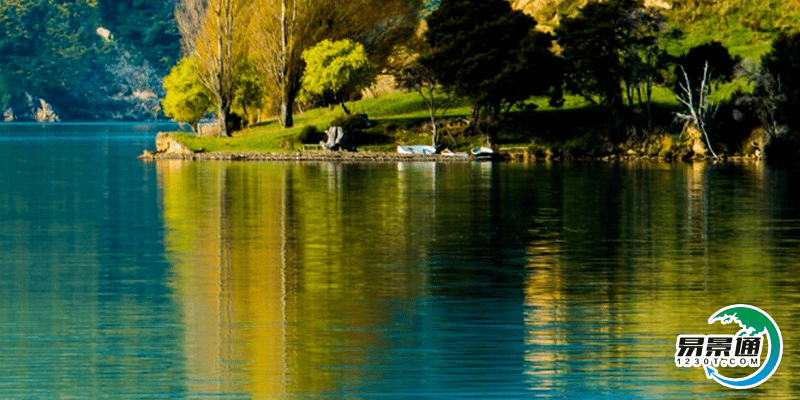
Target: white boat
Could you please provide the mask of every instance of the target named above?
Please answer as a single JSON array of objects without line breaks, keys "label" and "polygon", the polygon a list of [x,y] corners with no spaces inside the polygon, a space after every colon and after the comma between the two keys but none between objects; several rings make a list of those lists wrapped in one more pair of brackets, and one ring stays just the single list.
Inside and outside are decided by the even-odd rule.
[{"label": "white boat", "polygon": [[453,152],[448,149],[445,149],[440,153],[441,155],[454,157],[465,158],[469,157],[470,156],[466,153],[457,153]]},{"label": "white boat", "polygon": [[490,148],[486,147],[475,147],[470,150],[471,154],[478,160],[489,160],[493,159],[496,153]]},{"label": "white boat", "polygon": [[396,147],[399,154],[427,155],[432,155],[436,154],[436,149],[434,146],[426,145],[404,145]]}]

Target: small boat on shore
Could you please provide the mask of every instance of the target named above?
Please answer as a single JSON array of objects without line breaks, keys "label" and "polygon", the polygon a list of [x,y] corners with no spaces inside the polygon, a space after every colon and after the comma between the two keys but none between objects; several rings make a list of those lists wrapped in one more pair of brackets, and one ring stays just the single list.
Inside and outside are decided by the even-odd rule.
[{"label": "small boat on shore", "polygon": [[485,147],[475,147],[470,150],[470,152],[476,160],[487,161],[493,160],[496,154],[491,148]]},{"label": "small boat on shore", "polygon": [[444,149],[440,154],[444,156],[456,157],[461,158],[466,158],[470,156],[466,153],[455,153],[448,149]]},{"label": "small boat on shore", "polygon": [[433,155],[437,154],[435,146],[425,145],[404,145],[402,146],[397,146],[397,151],[399,154],[422,155]]}]

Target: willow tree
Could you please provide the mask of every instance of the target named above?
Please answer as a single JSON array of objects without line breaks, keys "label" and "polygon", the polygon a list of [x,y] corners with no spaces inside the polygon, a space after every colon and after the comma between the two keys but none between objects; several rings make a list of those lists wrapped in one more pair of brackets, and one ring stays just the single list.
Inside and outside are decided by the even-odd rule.
[{"label": "willow tree", "polygon": [[302,58],[303,52],[324,39],[349,39],[363,44],[371,60],[379,65],[388,57],[395,45],[412,36],[417,25],[420,0],[388,0],[381,2],[366,0],[256,0],[254,14],[257,24],[253,24],[250,36],[255,60],[268,81],[269,92],[273,93],[279,120],[283,127],[293,127],[293,106],[301,88],[304,65]]},{"label": "willow tree", "polygon": [[179,0],[176,5],[176,18],[182,38],[182,45],[185,52],[197,61],[200,80],[213,96],[216,105],[221,136],[231,136],[230,126],[235,87],[234,85],[237,68],[241,66],[245,57],[245,41],[246,27],[248,22],[250,2],[243,0]]}]

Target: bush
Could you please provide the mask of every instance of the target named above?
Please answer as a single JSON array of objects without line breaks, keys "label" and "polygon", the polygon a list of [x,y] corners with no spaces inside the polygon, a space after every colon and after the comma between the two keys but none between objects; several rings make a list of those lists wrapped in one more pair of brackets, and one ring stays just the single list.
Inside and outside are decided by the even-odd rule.
[{"label": "bush", "polygon": [[369,119],[364,115],[358,114],[360,115],[347,115],[338,117],[331,122],[331,126],[338,126],[342,127],[347,135],[351,137],[363,132],[363,130],[369,127],[370,125]]},{"label": "bush", "polygon": [[305,144],[317,144],[325,139],[325,134],[321,132],[314,126],[305,126],[301,131],[298,136],[300,143]]}]

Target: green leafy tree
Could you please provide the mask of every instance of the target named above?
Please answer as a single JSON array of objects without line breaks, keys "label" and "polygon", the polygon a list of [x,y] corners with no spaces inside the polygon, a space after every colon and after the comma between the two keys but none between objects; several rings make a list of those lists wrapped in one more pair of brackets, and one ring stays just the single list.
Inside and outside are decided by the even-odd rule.
[{"label": "green leafy tree", "polygon": [[632,9],[639,4],[629,0],[613,0],[607,3],[588,3],[575,17],[567,19],[555,30],[559,45],[563,48],[562,55],[566,64],[565,72],[566,88],[574,93],[579,94],[591,103],[622,107],[622,94],[621,79],[625,75],[622,54],[624,48],[621,33],[625,30],[620,19],[621,9]]},{"label": "green leafy tree", "polygon": [[656,9],[645,7],[641,0],[611,0],[607,2],[593,2],[586,5],[574,17],[565,19],[556,30],[559,45],[563,48],[562,55],[566,64],[565,75],[566,89],[580,95],[592,103],[601,105],[611,110],[614,123],[619,126],[626,96],[629,106],[633,107],[637,104],[644,106],[648,116],[648,127],[651,126],[650,110],[654,85],[662,82],[670,61],[661,43],[675,32],[668,29],[665,19]]},{"label": "green leafy tree", "polygon": [[421,0],[352,0],[344,2],[340,0],[256,0],[254,19],[259,23],[251,24],[252,32],[248,35],[256,48],[255,61],[264,76],[278,113],[278,119],[283,127],[290,127],[294,125],[293,115],[295,102],[301,89],[304,65],[302,58],[303,52],[323,40],[349,39],[363,44],[372,62],[381,65],[388,59],[392,49],[412,37],[418,25]]},{"label": "green leafy tree", "polygon": [[332,94],[334,99],[341,104],[346,114],[350,114],[345,104],[350,95],[357,93],[373,84],[377,75],[377,71],[374,65],[370,62],[362,45],[346,39],[338,41],[325,40],[303,52],[303,58],[306,64],[306,69],[302,81],[305,98],[309,94],[323,95],[327,93]]},{"label": "green leafy tree", "polygon": [[242,116],[247,124],[257,122],[259,115],[257,114],[263,106],[266,95],[265,90],[265,86],[262,75],[259,74],[255,66],[252,62],[247,61],[239,70],[241,71],[235,79],[235,84],[233,104],[233,111]]},{"label": "green leafy tree", "polygon": [[176,65],[164,79],[163,83],[167,94],[162,101],[165,115],[177,121],[188,123],[194,132],[198,132],[198,123],[206,113],[212,110],[214,106],[213,98],[204,84],[200,81],[197,62],[191,58],[184,58]]},{"label": "green leafy tree", "polygon": [[763,73],[770,75],[780,89],[780,93],[783,97],[779,104],[780,111],[777,117],[786,122],[792,129],[800,129],[800,114],[794,111],[800,108],[800,32],[791,34],[783,34],[773,41],[770,52],[762,56]]},{"label": "green leafy tree", "polygon": [[494,140],[493,123],[498,121],[503,111],[535,94],[549,93],[559,96],[561,83],[561,61],[549,50],[552,46],[552,36],[535,30],[536,21],[520,11],[512,9],[506,0],[442,0],[440,5],[428,18],[428,30],[425,36],[432,51],[421,59],[421,64],[434,71],[444,88],[470,100],[472,108],[471,125],[480,129],[480,121],[486,120],[488,128],[486,132],[488,141],[491,145]]}]

